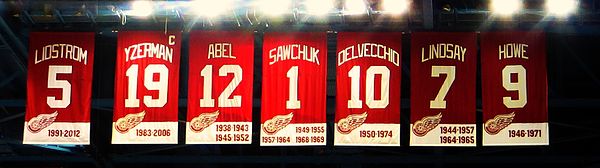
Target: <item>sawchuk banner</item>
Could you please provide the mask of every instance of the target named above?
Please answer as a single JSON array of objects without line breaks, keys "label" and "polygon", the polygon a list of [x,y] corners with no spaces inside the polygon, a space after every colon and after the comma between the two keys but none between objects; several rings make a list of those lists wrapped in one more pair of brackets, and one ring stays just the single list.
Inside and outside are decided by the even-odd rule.
[{"label": "sawchuk banner", "polygon": [[30,32],[27,83],[27,100],[23,140],[23,144],[90,144],[90,107],[94,52],[94,33],[90,32]]},{"label": "sawchuk banner", "polygon": [[376,146],[400,146],[400,97],[401,65],[401,49],[402,33],[398,32],[382,33],[356,32],[339,32],[337,39],[337,87],[335,123],[335,145]]},{"label": "sawchuk banner", "polygon": [[325,145],[326,135],[326,96],[327,44],[325,32],[313,32],[291,33],[269,32],[264,34],[262,66],[263,70],[261,113],[261,127],[260,142],[261,146],[296,145]]},{"label": "sawchuk banner", "polygon": [[166,32],[159,31],[120,31],[118,36],[116,70],[115,75],[115,90],[112,141],[113,144],[176,144],[178,132],[178,104],[179,72],[181,31],[173,31]]},{"label": "sawchuk banner", "polygon": [[477,33],[449,32],[416,32],[411,34],[411,105],[410,146],[476,146],[476,85]]},{"label": "sawchuk banner", "polygon": [[252,32],[218,31],[192,31],[190,35],[189,77],[188,107],[186,126],[186,144],[250,144],[252,140],[252,104],[254,56],[254,40]]},{"label": "sawchuk banner", "polygon": [[548,145],[548,108],[545,36],[543,32],[487,32],[481,34],[482,79],[483,113],[483,146],[518,145]]}]

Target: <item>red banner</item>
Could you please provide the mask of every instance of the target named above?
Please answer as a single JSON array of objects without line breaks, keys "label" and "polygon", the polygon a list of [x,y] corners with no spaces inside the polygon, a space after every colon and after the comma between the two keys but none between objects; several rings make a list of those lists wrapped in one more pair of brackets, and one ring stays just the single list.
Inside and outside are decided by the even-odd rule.
[{"label": "red banner", "polygon": [[543,32],[489,32],[481,34],[482,75],[483,115],[483,145],[488,146],[515,145],[548,145],[548,108],[545,36]]},{"label": "red banner", "polygon": [[411,35],[411,129],[410,146],[476,146],[476,87],[477,37],[476,33],[465,33],[455,32],[451,33],[429,32],[416,32]]},{"label": "red banner", "polygon": [[23,144],[90,144],[90,107],[94,52],[94,33],[88,32],[32,32],[30,35],[27,83],[27,101],[23,140]]},{"label": "red banner", "polygon": [[339,32],[337,39],[337,88],[335,124],[335,145],[378,146],[400,146],[400,105],[401,59],[401,49],[402,33]]},{"label": "red banner", "polygon": [[252,32],[204,31],[192,31],[190,35],[189,79],[188,106],[186,129],[186,144],[250,144],[252,129],[252,105],[254,54],[254,40]]},{"label": "red banner", "polygon": [[264,34],[263,53],[263,66],[261,128],[261,146],[292,145],[325,145],[326,133],[326,92],[327,50],[326,33],[305,32],[301,33],[287,33],[272,32]]},{"label": "red banner", "polygon": [[127,31],[118,33],[117,56],[115,78],[115,89],[112,144],[177,144],[179,71],[181,31],[170,31],[166,33],[159,31]]}]

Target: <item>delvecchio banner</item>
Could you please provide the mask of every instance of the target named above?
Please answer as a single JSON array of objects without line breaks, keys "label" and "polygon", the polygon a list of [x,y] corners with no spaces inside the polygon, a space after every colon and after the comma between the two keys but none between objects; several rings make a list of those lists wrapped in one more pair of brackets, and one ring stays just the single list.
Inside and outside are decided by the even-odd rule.
[{"label": "delvecchio banner", "polygon": [[27,83],[27,102],[24,129],[23,144],[90,144],[90,107],[94,52],[94,33],[90,32],[30,32]]},{"label": "delvecchio banner", "polygon": [[473,32],[416,32],[411,34],[411,105],[410,146],[476,146],[476,92],[477,34]]},{"label": "delvecchio banner", "polygon": [[306,145],[325,145],[326,135],[326,95],[327,45],[325,32],[311,32],[293,33],[269,32],[264,35],[262,63],[263,67],[261,124],[260,145],[265,146]]},{"label": "delvecchio banner", "polygon": [[339,32],[337,39],[337,98],[335,120],[335,145],[376,146],[400,146],[400,108],[401,52],[402,33],[398,32],[382,33],[354,32]]},{"label": "delvecchio banner", "polygon": [[186,126],[186,144],[250,144],[252,140],[252,104],[254,56],[254,40],[252,32],[234,31],[191,31],[190,36],[189,76],[188,108]]},{"label": "delvecchio banner", "polygon": [[482,80],[483,112],[483,146],[522,145],[549,145],[548,130],[548,108],[547,81],[545,37],[544,32],[491,32],[481,33]]},{"label": "delvecchio banner", "polygon": [[118,33],[117,56],[115,78],[115,90],[112,140],[112,144],[176,144],[178,132],[178,101],[181,31],[171,31],[167,32],[157,31],[123,31]]}]

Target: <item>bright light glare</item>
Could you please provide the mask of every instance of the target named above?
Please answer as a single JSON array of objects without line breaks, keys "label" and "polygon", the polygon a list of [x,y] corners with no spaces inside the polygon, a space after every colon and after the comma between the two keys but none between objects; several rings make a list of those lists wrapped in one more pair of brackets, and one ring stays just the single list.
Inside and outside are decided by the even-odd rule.
[{"label": "bright light glare", "polygon": [[382,4],[383,6],[384,11],[388,12],[392,14],[400,14],[406,12],[408,9],[410,4],[409,0],[383,0]]},{"label": "bright light glare", "polygon": [[577,10],[578,2],[577,0],[546,0],[546,9],[549,14],[560,17],[565,17],[573,13]]},{"label": "bright light glare", "polygon": [[305,0],[304,4],[306,9],[309,14],[318,15],[324,15],[331,11],[334,7],[334,1],[332,0]]},{"label": "bright light glare", "polygon": [[292,5],[291,0],[259,0],[257,5],[260,11],[263,13],[273,16],[281,15],[290,12],[291,10]]},{"label": "bright light glare", "polygon": [[136,0],[138,1],[134,1],[131,5],[131,10],[126,13],[127,15],[138,16],[149,16],[153,11],[153,3],[150,1],[140,0]]},{"label": "bright light glare", "polygon": [[521,10],[522,6],[522,1],[520,0],[492,0],[490,6],[491,4],[491,11],[495,14],[497,14],[505,16],[511,15]]},{"label": "bright light glare", "polygon": [[345,3],[345,8],[344,12],[347,14],[361,14],[366,13],[366,7],[367,7],[364,1],[362,0],[346,0]]},{"label": "bright light glare", "polygon": [[196,0],[190,3],[191,7],[191,8],[196,15],[210,17],[215,17],[225,13],[231,9],[234,4],[234,0]]}]

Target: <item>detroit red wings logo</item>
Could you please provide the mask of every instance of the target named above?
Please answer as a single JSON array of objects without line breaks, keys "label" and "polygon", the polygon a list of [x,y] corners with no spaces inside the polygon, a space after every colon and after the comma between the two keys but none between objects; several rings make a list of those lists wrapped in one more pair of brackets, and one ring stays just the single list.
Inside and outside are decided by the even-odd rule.
[{"label": "detroit red wings logo", "polygon": [[277,115],[272,118],[264,122],[263,129],[267,134],[271,135],[276,133],[287,126],[291,121],[293,117],[293,113],[290,113],[286,115]]},{"label": "detroit red wings logo", "polygon": [[367,118],[368,115],[367,112],[365,112],[361,114],[353,114],[349,115],[345,118],[339,120],[337,124],[337,129],[340,133],[344,134],[348,134],[363,124]]},{"label": "detroit red wings logo", "polygon": [[141,111],[143,112],[132,114],[128,114],[125,116],[121,118],[120,118],[116,121],[115,128],[118,132],[123,133],[125,133],[136,126],[140,123],[141,123],[144,118],[145,114],[145,111]]},{"label": "detroit red wings logo", "polygon": [[416,121],[412,128],[415,135],[422,137],[424,136],[430,131],[437,127],[441,121],[442,115],[441,113],[436,114],[438,115],[432,116],[426,116],[424,117],[420,120]]},{"label": "detroit red wings logo", "polygon": [[190,122],[190,129],[195,132],[201,132],[206,128],[215,122],[220,114],[218,110],[217,111],[209,113],[202,113],[196,117],[193,118]]},{"label": "detroit red wings logo", "polygon": [[49,126],[54,122],[58,114],[58,112],[56,111],[50,114],[40,114],[37,116],[29,120],[27,128],[30,132],[35,133],[36,133]]},{"label": "detroit red wings logo", "polygon": [[513,111],[512,113],[496,115],[493,119],[488,119],[490,120],[486,121],[484,125],[485,129],[486,132],[491,135],[495,135],[497,134],[503,129],[509,126],[512,122],[515,116],[515,114]]}]

